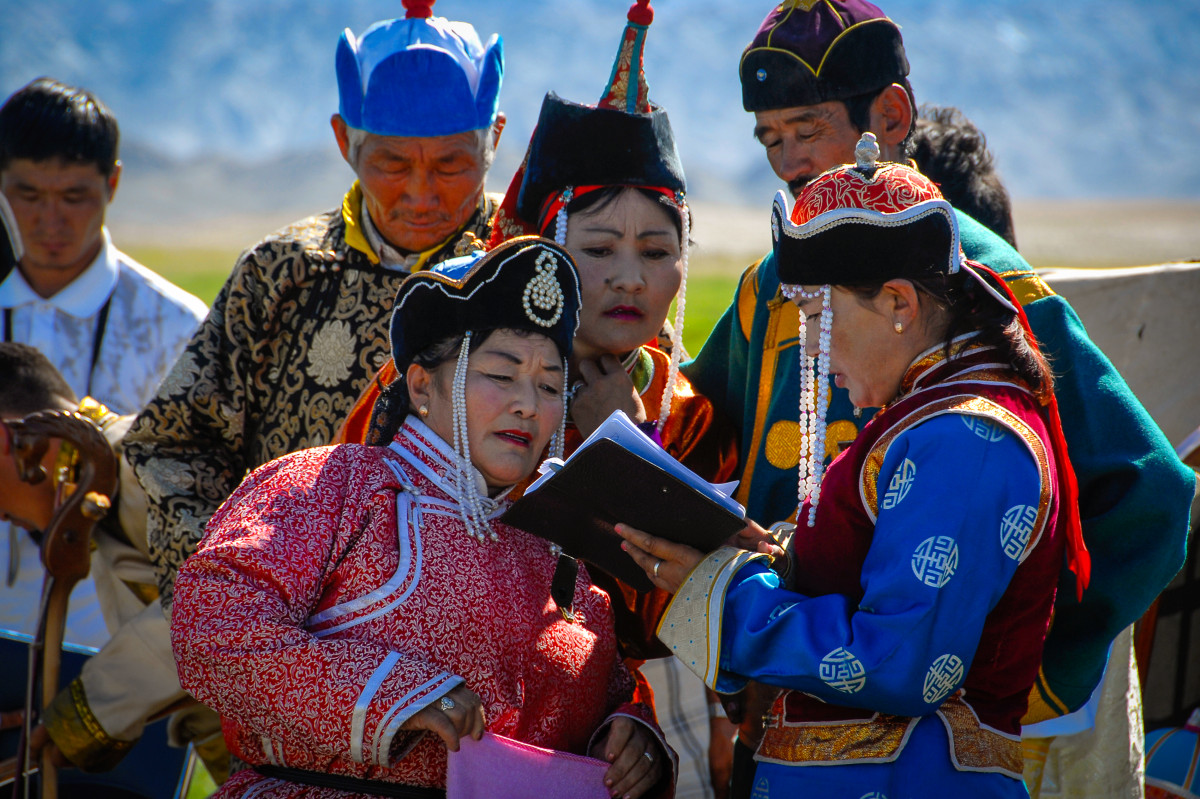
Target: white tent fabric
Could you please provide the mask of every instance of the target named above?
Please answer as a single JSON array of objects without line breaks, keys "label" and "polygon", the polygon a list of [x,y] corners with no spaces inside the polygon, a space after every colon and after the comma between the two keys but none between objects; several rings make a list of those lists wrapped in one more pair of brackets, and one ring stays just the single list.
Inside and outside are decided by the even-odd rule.
[{"label": "white tent fabric", "polygon": [[1125,268],[1099,269],[1059,268],[1039,271],[1052,289],[1067,299],[1079,315],[1091,337],[1118,370],[1174,445],[1180,444],[1200,423],[1200,261]]}]

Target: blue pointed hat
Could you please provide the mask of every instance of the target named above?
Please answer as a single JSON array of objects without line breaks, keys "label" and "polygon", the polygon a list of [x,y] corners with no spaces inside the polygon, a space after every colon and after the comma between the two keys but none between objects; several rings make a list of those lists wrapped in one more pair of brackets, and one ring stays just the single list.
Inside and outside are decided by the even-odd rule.
[{"label": "blue pointed hat", "polygon": [[432,0],[404,0],[407,17],[375,23],[358,38],[346,28],[337,46],[336,65],[339,93],[339,113],[350,127],[385,136],[442,136],[489,127],[495,122],[504,68],[503,42],[495,33],[484,47],[472,25],[432,16]]}]

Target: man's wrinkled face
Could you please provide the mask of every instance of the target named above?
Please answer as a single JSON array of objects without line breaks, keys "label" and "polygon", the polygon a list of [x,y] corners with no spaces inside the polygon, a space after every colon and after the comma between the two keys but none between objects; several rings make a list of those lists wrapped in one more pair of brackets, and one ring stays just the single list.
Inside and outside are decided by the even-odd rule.
[{"label": "man's wrinkled face", "polygon": [[846,106],[842,101],[830,101],[821,104],[755,112],[754,136],[765,148],[770,165],[778,177],[786,183],[793,197],[797,197],[807,183],[823,172],[836,166],[854,161],[854,151],[861,134],[851,122]]},{"label": "man's wrinkled face", "polygon": [[356,168],[372,222],[387,241],[396,247],[411,252],[426,250],[444,241],[466,224],[477,207],[484,189],[487,167],[479,135],[474,130],[446,136],[430,137],[396,137],[367,134],[357,155]]}]

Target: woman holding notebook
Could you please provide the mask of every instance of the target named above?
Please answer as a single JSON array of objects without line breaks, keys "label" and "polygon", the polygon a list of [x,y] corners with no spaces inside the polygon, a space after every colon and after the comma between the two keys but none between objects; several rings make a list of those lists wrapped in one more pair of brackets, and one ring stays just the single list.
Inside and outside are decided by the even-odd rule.
[{"label": "woman holding notebook", "polygon": [[562,449],[566,368],[579,313],[578,276],[569,254],[550,240],[525,236],[409,276],[400,287],[391,324],[392,352],[402,376],[390,390],[380,416],[389,446],[343,445],[300,451],[253,471],[211,520],[205,540],[179,573],[173,609],[173,640],[182,686],[221,713],[230,749],[253,768],[234,774],[219,795],[335,797],[350,794],[429,797],[445,794],[448,752],[486,731],[544,748],[591,756],[608,763],[578,795],[640,796],[670,791],[674,759],[645,707],[631,702],[634,680],[618,655],[610,602],[581,569],[567,593],[575,612],[569,615],[549,597],[559,553],[551,543],[497,521],[509,489],[535,469],[544,448]]},{"label": "woman holding notebook", "polygon": [[[905,165],[875,163],[879,152],[869,132],[858,145],[858,163],[826,172],[804,188],[789,219],[782,192],[771,217],[777,263],[787,296],[800,308],[802,394],[798,399],[801,439],[798,524],[785,554],[763,540],[759,554],[726,547],[707,554],[620,526],[628,550],[658,586],[676,594],[657,631],[677,656],[719,693],[735,693],[754,680],[784,689],[768,717],[755,777],[765,796],[1024,796],[1019,726],[1037,671],[1064,555],[1074,574],[1062,590],[1083,591],[1090,567],[1080,534],[1074,482],[1052,393],[1052,376],[1014,299],[961,254],[955,214],[932,183]],[[824,402],[830,376],[859,407],[882,407],[851,446],[822,471]]]}]

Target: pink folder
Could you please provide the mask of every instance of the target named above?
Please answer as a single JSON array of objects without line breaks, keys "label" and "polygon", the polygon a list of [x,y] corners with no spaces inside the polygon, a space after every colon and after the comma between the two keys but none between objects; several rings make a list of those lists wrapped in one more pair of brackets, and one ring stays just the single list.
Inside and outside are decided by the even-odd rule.
[{"label": "pink folder", "polygon": [[460,751],[449,753],[447,772],[447,799],[600,799],[610,799],[603,778],[609,764],[597,759],[539,747],[485,732],[479,742],[466,737],[460,743]]}]

